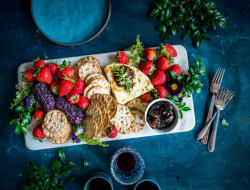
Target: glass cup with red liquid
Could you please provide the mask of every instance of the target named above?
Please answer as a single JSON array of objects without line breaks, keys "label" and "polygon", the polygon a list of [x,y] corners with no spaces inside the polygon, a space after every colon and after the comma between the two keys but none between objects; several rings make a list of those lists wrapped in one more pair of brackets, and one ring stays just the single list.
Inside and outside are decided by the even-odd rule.
[{"label": "glass cup with red liquid", "polygon": [[126,185],[130,185],[135,183],[139,181],[142,177],[144,173],[145,168],[145,164],[140,154],[130,147],[123,147],[125,148],[120,148],[116,151],[112,157],[110,167],[111,173],[115,180],[121,184]]}]

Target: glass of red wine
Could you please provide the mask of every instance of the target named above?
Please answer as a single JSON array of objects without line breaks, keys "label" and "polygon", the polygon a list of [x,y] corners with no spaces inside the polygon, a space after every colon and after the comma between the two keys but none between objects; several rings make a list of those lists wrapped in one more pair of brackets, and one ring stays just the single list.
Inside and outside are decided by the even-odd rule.
[{"label": "glass of red wine", "polygon": [[145,164],[140,154],[130,147],[126,147],[122,148],[119,148],[114,154],[111,161],[110,168],[112,174],[115,180],[121,184],[126,185],[130,185],[135,183],[139,181],[142,177],[144,173],[145,168]]}]

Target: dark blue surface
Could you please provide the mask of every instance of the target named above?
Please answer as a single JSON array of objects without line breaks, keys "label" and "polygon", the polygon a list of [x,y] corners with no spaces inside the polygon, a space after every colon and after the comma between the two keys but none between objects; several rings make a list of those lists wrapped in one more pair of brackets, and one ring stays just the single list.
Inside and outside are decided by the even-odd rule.
[{"label": "dark blue surface", "polygon": [[88,0],[69,0],[65,1],[57,0],[32,0],[32,12],[34,20],[37,25],[42,32],[50,39],[58,43],[65,44],[76,44],[84,42],[90,39],[96,35],[103,27],[108,17],[109,9],[109,0],[96,0],[92,1]]},{"label": "dark blue surface", "polygon": [[[110,142],[108,148],[94,147],[86,145],[62,148],[66,154],[66,159],[77,163],[78,167],[72,170],[72,174],[76,176],[76,180],[68,185],[64,189],[81,189],[87,176],[96,171],[103,171],[110,174],[109,167],[110,159],[117,147],[130,146],[139,151],[145,161],[147,172],[155,176],[163,190],[203,189],[212,190],[250,189],[250,110],[249,92],[250,76],[250,38],[249,34],[250,28],[250,1],[246,0],[239,1],[231,0],[226,1],[216,0],[219,10],[228,20],[226,27],[217,31],[208,28],[208,33],[214,41],[204,41],[200,49],[194,48],[189,37],[183,42],[179,34],[172,37],[169,43],[183,45],[187,50],[190,64],[194,66],[196,58],[201,58],[209,74],[201,79],[204,84],[203,93],[194,95],[194,103],[196,118],[196,127],[189,132],[151,137]],[[37,57],[49,59],[63,57],[76,56],[122,50],[133,44],[137,34],[141,34],[141,41],[148,47],[160,45],[159,34],[153,27],[160,22],[155,19],[149,21],[148,16],[153,4],[151,0],[138,1],[126,0],[112,2],[112,15],[106,28],[98,37],[88,43],[78,46],[68,47],[55,44],[39,33],[32,19],[30,9],[30,0],[17,0],[15,1],[1,1],[0,8],[0,45],[1,64],[0,75],[1,88],[0,101],[0,124],[1,128],[0,139],[0,190],[18,190],[20,185],[28,182],[26,175],[30,170],[28,162],[29,157],[40,166],[45,163],[49,165],[51,158],[57,158],[56,149],[33,151],[28,150],[25,146],[23,136],[14,134],[14,127],[8,125],[9,121],[14,118],[16,113],[8,108],[15,95],[16,90],[14,86],[17,82],[17,69],[20,64],[31,60]],[[203,125],[205,120],[211,96],[208,89],[209,81],[219,65],[227,70],[222,85],[235,91],[236,95],[226,110],[221,113],[221,118],[225,118],[232,127],[227,128],[219,124],[216,148],[214,153],[207,152],[206,147],[194,139]],[[133,187],[121,186],[113,180],[115,189],[128,190]],[[90,165],[88,169],[83,169],[82,162],[83,158],[88,160]]]}]

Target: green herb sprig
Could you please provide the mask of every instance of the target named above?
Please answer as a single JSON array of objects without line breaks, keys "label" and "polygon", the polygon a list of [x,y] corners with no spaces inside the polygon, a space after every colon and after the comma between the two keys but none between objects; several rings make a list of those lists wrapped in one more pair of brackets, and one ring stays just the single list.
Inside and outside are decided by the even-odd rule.
[{"label": "green herb sprig", "polygon": [[201,76],[206,75],[206,71],[205,66],[202,66],[202,61],[198,58],[196,62],[197,70],[196,70],[194,66],[190,66],[190,69],[188,70],[188,74],[181,74],[177,77],[175,72],[173,71],[171,71],[172,78],[179,80],[183,85],[183,88],[181,94],[182,97],[191,97],[191,94],[195,93],[193,92],[200,93],[201,93],[203,85],[199,79],[201,79]]},{"label": "green herb sprig", "polygon": [[80,140],[85,142],[89,144],[90,145],[97,145],[103,147],[107,147],[110,145],[103,143],[105,142],[101,142],[100,139],[92,139],[90,140],[86,138],[83,134],[77,135],[76,132],[76,128],[79,127],[83,129],[83,132],[87,131],[84,129],[86,128],[81,125],[78,126],[73,126],[73,134],[76,134],[77,136]]},{"label": "green herb sprig", "polygon": [[[59,157],[61,161],[61,162],[57,160],[53,159],[51,159],[51,169],[55,172],[51,175],[47,174],[46,171],[46,165],[42,165],[39,170],[33,161],[29,160],[29,166],[34,170],[29,172],[27,175],[30,179],[29,181],[29,185],[21,185],[21,189],[24,190],[38,190],[43,189],[48,190],[52,189],[55,190],[63,190],[64,185],[66,184],[62,181],[61,177],[64,177],[68,176],[72,168],[78,166],[74,163],[65,161],[65,156],[64,152],[60,149],[59,150]],[[75,179],[72,175],[71,177],[68,177],[64,180],[67,182],[71,182]]]},{"label": "green herb sprig", "polygon": [[229,123],[224,119],[221,120],[222,125],[224,125],[226,127],[230,127]]},{"label": "green herb sprig", "polygon": [[[121,84],[125,85],[126,91],[129,95],[130,94],[132,93],[131,84],[131,77],[129,73],[129,69],[125,69],[124,71],[124,66],[119,66],[121,65],[114,64],[113,67],[112,72],[117,78],[115,79],[121,83]],[[108,62],[111,63],[113,62]]]},{"label": "green herb sprig", "polygon": [[144,49],[143,44],[140,40],[140,35],[137,35],[136,40],[136,44],[135,44],[130,47],[124,50],[128,50],[131,51],[131,54],[127,54],[128,57],[130,61],[130,63],[138,63],[138,64],[142,61],[146,61],[146,59],[144,55]]},{"label": "green herb sprig", "polygon": [[180,97],[178,95],[174,96],[168,95],[164,98],[167,99],[174,103],[178,109],[179,115],[180,115],[180,119],[184,118],[183,117],[183,112],[190,111],[191,109],[190,107],[186,106],[186,102],[182,102],[181,104],[180,99]]},{"label": "green herb sprig", "polygon": [[[15,110],[17,111],[19,117],[18,119],[14,119],[8,124],[11,125],[16,126],[15,131],[16,134],[18,134],[22,131],[26,136],[27,132],[27,126],[31,123],[32,115],[34,111],[36,104],[35,98],[34,97],[31,93],[30,87],[31,88],[33,84],[33,82],[30,82],[28,83],[25,77],[25,72],[22,73],[21,82],[22,86],[16,85],[17,90],[21,89],[20,91],[16,92],[16,98],[13,99],[13,103],[11,103],[11,105],[10,109],[12,109],[16,106]],[[26,109],[24,106],[24,100],[26,96],[29,96],[30,98],[30,107]]]},{"label": "green herb sprig", "polygon": [[156,9],[154,8],[149,17],[152,18],[159,16],[162,23],[162,25],[157,25],[156,28],[162,32],[161,37],[162,42],[166,42],[166,39],[170,39],[171,34],[176,35],[174,34],[179,33],[181,28],[187,30],[183,33],[182,38],[185,39],[188,35],[192,34],[192,38],[196,44],[197,49],[201,46],[203,38],[211,40],[208,34],[206,34],[206,30],[205,26],[210,26],[217,31],[219,24],[221,28],[224,28],[227,22],[221,13],[215,9],[216,3],[214,2],[202,3],[201,0],[159,0],[155,2]]}]

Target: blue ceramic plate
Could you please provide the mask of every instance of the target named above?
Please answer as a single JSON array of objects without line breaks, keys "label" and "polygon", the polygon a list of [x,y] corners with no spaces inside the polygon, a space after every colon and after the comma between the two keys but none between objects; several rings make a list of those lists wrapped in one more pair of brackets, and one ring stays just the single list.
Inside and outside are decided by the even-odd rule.
[{"label": "blue ceramic plate", "polygon": [[32,14],[34,21],[41,32],[48,38],[54,42],[63,45],[77,45],[88,42],[100,34],[105,27],[109,19],[111,11],[111,0],[32,0],[31,7]]}]

